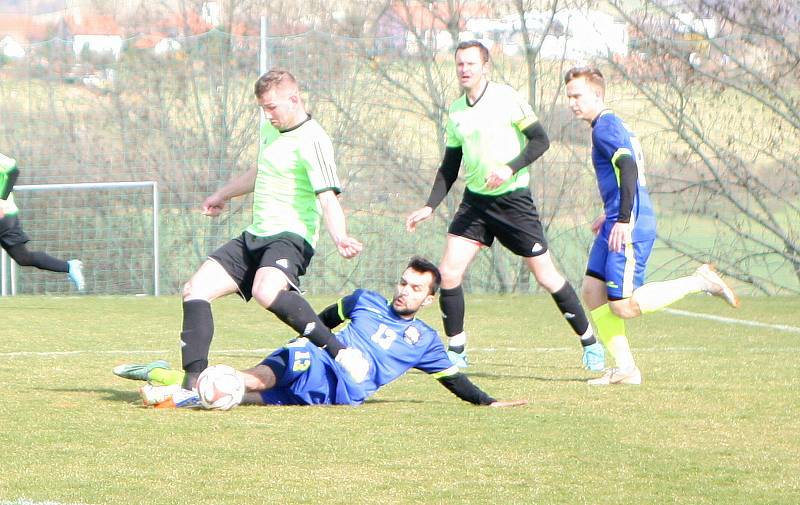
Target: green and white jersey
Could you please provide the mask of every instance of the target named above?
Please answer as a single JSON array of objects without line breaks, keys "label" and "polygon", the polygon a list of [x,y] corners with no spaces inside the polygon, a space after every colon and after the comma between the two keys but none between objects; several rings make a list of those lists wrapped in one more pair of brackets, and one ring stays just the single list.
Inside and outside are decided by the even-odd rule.
[{"label": "green and white jersey", "polygon": [[336,171],[332,142],[327,134],[316,120],[310,118],[291,130],[280,132],[266,121],[261,130],[258,169],[255,183],[253,206],[253,223],[245,230],[253,235],[265,237],[288,232],[298,235],[315,248],[318,237],[322,210],[316,195],[328,190],[340,193],[340,184]]},{"label": "green and white jersey", "polygon": [[520,132],[535,122],[537,118],[528,102],[510,86],[492,82],[488,82],[486,89],[474,104],[469,104],[465,93],[450,106],[446,130],[448,147],[461,147],[467,187],[471,192],[484,195],[501,195],[517,189],[528,187],[530,178],[527,167],[519,171],[498,188],[490,189],[486,187],[486,178],[494,167],[507,163],[519,155],[527,143],[527,138]]},{"label": "green and white jersey", "polygon": [[[10,172],[16,168],[16,160],[0,153],[0,190],[4,187],[6,182],[7,176]],[[18,209],[14,201],[13,192],[4,200],[0,200],[0,207],[6,215],[15,215],[18,213]],[[2,194],[0,194],[0,198],[2,198]]]}]

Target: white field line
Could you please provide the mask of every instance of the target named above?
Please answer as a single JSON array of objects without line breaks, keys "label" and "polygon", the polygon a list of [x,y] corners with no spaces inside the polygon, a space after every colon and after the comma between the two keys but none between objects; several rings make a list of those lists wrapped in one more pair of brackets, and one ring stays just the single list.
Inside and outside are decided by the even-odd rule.
[{"label": "white field line", "polygon": [[[0,353],[0,357],[45,356],[64,356],[90,354],[97,355],[117,355],[121,356],[136,354],[161,355],[171,354],[172,350],[74,350],[72,351],[50,351],[44,352],[24,351]],[[664,309],[669,313],[682,316],[711,320],[724,323],[772,329],[792,333],[800,334],[800,328],[795,326],[771,324],[748,320],[730,318],[708,314],[698,313],[674,309]],[[574,352],[575,346],[570,347],[532,347],[470,348],[470,352],[486,353],[503,352],[531,352],[536,353],[559,352]],[[705,352],[708,348],[702,347],[663,347],[637,348],[637,352]],[[240,349],[212,350],[210,354],[251,354],[265,356],[271,353],[273,349],[259,348],[255,349]],[[753,348],[748,350],[752,352],[766,352],[797,351],[793,347],[786,348]],[[1,501],[0,505],[4,505]]]},{"label": "white field line", "polygon": [[25,499],[21,499],[13,501],[0,501],[0,505],[82,505],[84,504],[71,503],[69,504],[60,502],[52,501],[46,501],[42,502],[38,501],[32,501]]},{"label": "white field line", "polygon": [[[0,358],[76,356],[87,355],[113,355],[122,358],[133,355],[164,356],[170,355],[176,350],[165,350],[82,350],[42,352],[25,351],[0,353]],[[561,347],[470,347],[468,352],[477,354],[510,353],[522,353],[531,354],[568,352],[573,353],[578,352],[579,347],[576,341],[576,346]],[[635,347],[636,352],[648,352],[701,353],[710,351],[708,347],[698,346],[670,347]],[[210,354],[215,355],[230,355],[241,354],[265,357],[275,349],[224,349],[222,350],[212,350]],[[798,351],[798,347],[752,347],[744,350],[751,353],[762,352],[773,353],[790,352],[794,353]],[[4,505],[1,501],[0,505]]]},{"label": "white field line", "polygon": [[794,326],[764,323],[755,321],[731,318],[701,313],[697,313],[675,309],[669,309],[669,308],[664,311],[672,314],[721,322],[724,323],[748,326],[772,329],[780,331],[800,334],[800,328]]}]

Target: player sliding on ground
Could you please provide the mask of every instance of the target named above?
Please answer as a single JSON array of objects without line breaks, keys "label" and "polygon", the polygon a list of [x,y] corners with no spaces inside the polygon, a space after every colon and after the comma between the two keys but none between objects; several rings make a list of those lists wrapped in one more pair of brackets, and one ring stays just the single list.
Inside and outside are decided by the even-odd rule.
[{"label": "player sliding on ground", "polygon": [[65,261],[51,256],[42,251],[29,251],[26,245],[30,240],[23,230],[18,217],[19,210],[15,203],[12,189],[20,171],[15,160],[0,153],[0,247],[6,250],[11,258],[20,266],[29,266],[48,271],[66,273],[68,279],[74,283],[76,288],[81,292],[85,290],[85,284],[82,262],[76,259]]},{"label": "player sliding on ground", "polygon": [[596,238],[590,252],[583,288],[584,301],[590,310],[599,338],[616,362],[616,367],[607,369],[603,376],[588,382],[597,385],[642,383],[641,373],[634,360],[626,336],[624,320],[661,309],[692,293],[704,292],[720,297],[733,307],[739,306],[736,295],[708,264],[701,265],[693,275],[668,281],[644,284],[646,264],[656,237],[656,220],[645,182],[643,154],[638,140],[619,117],[604,106],[605,82],[600,70],[587,67],[569,69],[565,77],[566,89],[570,107],[576,117],[589,123],[592,128],[592,159],[605,211],[591,225]]},{"label": "player sliding on ground", "polygon": [[[269,405],[303,405],[322,404],[359,405],[381,387],[396,379],[413,367],[428,373],[459,398],[473,404],[499,407],[525,405],[526,400],[497,401],[476,386],[452,364],[437,332],[416,317],[418,310],[432,303],[441,279],[438,269],[426,259],[413,258],[399,280],[391,303],[374,291],[357,290],[321,312],[318,316],[332,329],[349,319],[349,324],[336,335],[343,345],[360,350],[370,364],[367,379],[357,384],[330,355],[304,338],[299,338],[272,353],[256,366],[240,373],[247,389],[242,403]],[[158,361],[145,365],[120,365],[113,370],[119,377],[152,382],[141,390],[146,404],[164,400],[167,405],[197,405],[197,394],[176,389],[183,379],[183,371],[169,369],[165,361]],[[177,393],[171,398],[166,397],[172,392]]]}]

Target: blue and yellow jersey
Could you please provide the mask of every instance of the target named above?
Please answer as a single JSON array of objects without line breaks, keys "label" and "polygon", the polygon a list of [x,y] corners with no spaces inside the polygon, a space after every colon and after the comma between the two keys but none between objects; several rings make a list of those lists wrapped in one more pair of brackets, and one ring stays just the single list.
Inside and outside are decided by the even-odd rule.
[{"label": "blue and yellow jersey", "polygon": [[619,170],[615,163],[620,156],[629,155],[633,157],[638,167],[637,185],[631,214],[632,238],[634,242],[654,239],[656,235],[656,223],[654,211],[646,185],[646,180],[644,170],[645,164],[640,143],[633,133],[620,118],[610,111],[604,111],[592,123],[592,161],[596,174],[599,191],[603,202],[606,219],[602,232],[606,237],[617,220],[619,214],[620,196]]},{"label": "blue and yellow jersey", "polygon": [[387,300],[378,293],[365,290],[358,290],[338,301],[341,318],[349,320],[349,324],[336,335],[345,346],[358,348],[370,363],[370,373],[366,380],[360,384],[352,383],[348,375],[343,373],[341,379],[347,383],[347,389],[351,390],[350,398],[369,397],[379,388],[395,380],[408,370],[414,368],[436,377],[454,375],[458,371],[449,360],[443,344],[437,332],[425,323],[417,319],[406,320],[397,315]]}]

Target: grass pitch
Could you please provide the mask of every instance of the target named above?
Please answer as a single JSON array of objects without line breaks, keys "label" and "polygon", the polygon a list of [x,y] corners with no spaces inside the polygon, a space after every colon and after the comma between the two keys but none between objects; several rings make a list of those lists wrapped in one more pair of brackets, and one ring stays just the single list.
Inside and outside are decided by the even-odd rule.
[{"label": "grass pitch", "polygon": [[[800,376],[796,359],[800,345],[800,297],[746,298],[737,312],[708,297],[691,297],[674,308],[784,327],[736,324],[661,312],[628,323],[631,342],[645,381],[641,387],[588,387],[584,381],[596,375],[580,369],[580,347],[548,297],[474,296],[467,299],[473,380],[498,399],[528,398],[529,406],[505,410],[474,407],[457,399],[427,376],[414,372],[389,385],[362,407],[240,407],[228,412],[146,409],[138,404],[137,384],[111,375],[114,364],[166,358],[177,364],[181,312],[179,298],[23,297],[1,298],[0,400],[0,503],[173,504],[313,503],[335,504],[435,503],[570,504],[794,504],[800,502]],[[251,365],[292,336],[271,314],[230,297],[215,303],[216,331],[211,360],[241,367]],[[436,309],[429,309],[421,316],[435,327],[440,326]],[[310,300],[319,309],[334,300],[321,297]]]}]

